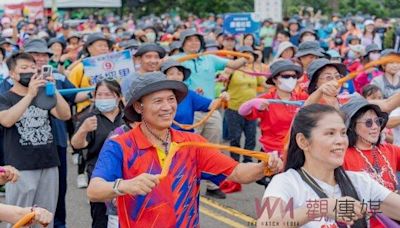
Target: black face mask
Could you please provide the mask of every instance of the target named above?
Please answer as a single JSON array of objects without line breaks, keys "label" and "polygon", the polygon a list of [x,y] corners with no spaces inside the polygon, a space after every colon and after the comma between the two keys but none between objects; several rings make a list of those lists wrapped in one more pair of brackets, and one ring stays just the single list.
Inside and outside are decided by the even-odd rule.
[{"label": "black face mask", "polygon": [[32,77],[35,73],[31,72],[29,73],[22,73],[18,74],[20,75],[20,78],[19,83],[25,87],[28,87]]}]

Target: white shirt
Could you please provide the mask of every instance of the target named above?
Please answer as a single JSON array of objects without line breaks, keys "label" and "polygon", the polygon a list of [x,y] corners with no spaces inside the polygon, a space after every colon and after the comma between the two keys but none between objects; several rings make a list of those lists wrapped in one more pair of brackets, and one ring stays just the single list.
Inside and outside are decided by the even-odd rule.
[{"label": "white shirt", "polygon": [[[400,146],[400,125],[398,126],[397,126],[393,128],[392,129],[394,139],[393,144],[399,146]],[[394,117],[399,117],[400,115],[400,108],[397,108],[391,112],[389,116],[389,118]]]},{"label": "white shirt", "polygon": [[[289,170],[274,177],[268,186],[264,194],[263,198],[270,197],[275,197],[280,198],[286,202],[293,198],[294,209],[307,206],[306,201],[319,199],[318,195],[315,192],[301,177],[294,169],[289,169]],[[382,201],[392,192],[387,189],[374,180],[367,174],[363,172],[358,172],[346,171],[358,194],[360,201],[364,203]],[[341,192],[338,185],[332,186],[315,178],[314,179],[329,197],[341,198]],[[328,227],[335,224],[334,219],[322,218],[321,221],[313,221],[301,226],[305,228]],[[260,221],[264,223],[268,221]],[[312,209],[315,210],[314,206]]]}]

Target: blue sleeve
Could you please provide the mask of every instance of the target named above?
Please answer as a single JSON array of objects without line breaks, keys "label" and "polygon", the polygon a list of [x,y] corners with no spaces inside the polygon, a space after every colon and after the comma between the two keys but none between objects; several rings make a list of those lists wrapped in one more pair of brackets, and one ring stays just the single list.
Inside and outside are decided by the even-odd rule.
[{"label": "blue sleeve", "polygon": [[215,71],[219,71],[224,70],[224,69],[229,61],[231,60],[223,58],[213,55],[209,55],[207,56],[211,59],[210,60],[214,65]]},{"label": "blue sleeve", "polygon": [[[68,103],[71,104],[75,104],[75,100],[77,93],[73,93],[75,94],[63,95],[63,96]],[[67,89],[76,88],[66,77],[65,80],[62,81],[62,89]]]},{"label": "blue sleeve", "polygon": [[211,99],[204,97],[198,94],[193,91],[190,90],[188,95],[191,97],[194,111],[198,111],[207,112],[209,111],[209,107],[212,101]]},{"label": "blue sleeve", "polygon": [[94,169],[92,173],[92,178],[97,177],[104,179],[106,181],[110,182],[122,177],[123,158],[123,154],[121,146],[116,142],[112,140],[107,140],[104,144],[102,148],[97,161]]}]

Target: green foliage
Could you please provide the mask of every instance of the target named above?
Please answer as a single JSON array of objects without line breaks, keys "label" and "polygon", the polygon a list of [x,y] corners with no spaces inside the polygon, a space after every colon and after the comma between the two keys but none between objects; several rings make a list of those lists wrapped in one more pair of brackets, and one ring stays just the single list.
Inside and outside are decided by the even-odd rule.
[{"label": "green foliage", "polygon": [[[254,0],[139,0],[122,0],[123,7],[121,11],[114,9],[81,9],[75,13],[75,17],[83,17],[94,13],[105,14],[112,11],[117,12],[121,12],[125,14],[133,13],[134,17],[139,17],[152,14],[159,15],[166,13],[175,13],[185,17],[190,13],[196,14],[201,17],[205,17],[210,13],[218,14],[232,12],[252,12],[254,9]],[[343,15],[350,13],[354,14],[358,12],[367,13],[371,15],[376,15],[382,17],[398,17],[400,14],[400,0],[283,0],[283,11],[285,16],[290,16],[298,13],[301,7],[312,7],[316,10],[321,10],[323,14],[330,14],[335,12],[339,12]]]}]

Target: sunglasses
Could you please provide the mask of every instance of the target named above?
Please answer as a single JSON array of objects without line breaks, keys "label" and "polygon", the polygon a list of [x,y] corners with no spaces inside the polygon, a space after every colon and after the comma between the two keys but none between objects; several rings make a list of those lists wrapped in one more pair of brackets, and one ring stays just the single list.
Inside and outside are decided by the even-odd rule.
[{"label": "sunglasses", "polygon": [[364,123],[367,128],[371,128],[373,125],[374,122],[378,127],[382,127],[385,121],[385,119],[381,117],[378,117],[374,119],[370,118],[365,120],[366,121],[360,121],[356,123]]},{"label": "sunglasses", "polygon": [[281,75],[283,74],[279,75],[280,77],[286,79],[290,78],[294,78],[297,79],[297,75],[287,74],[285,74]]}]

